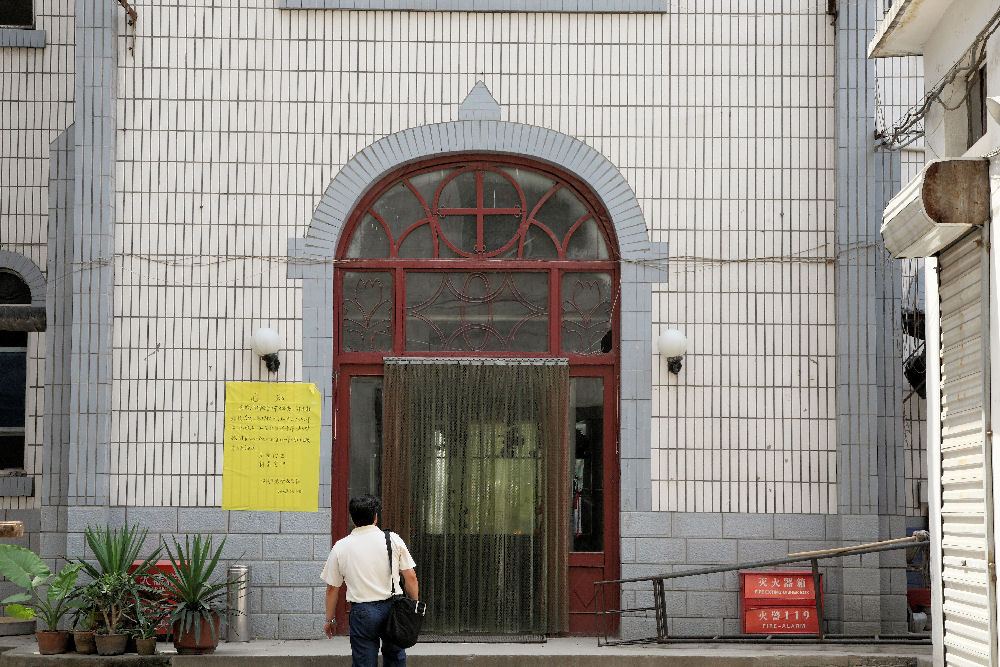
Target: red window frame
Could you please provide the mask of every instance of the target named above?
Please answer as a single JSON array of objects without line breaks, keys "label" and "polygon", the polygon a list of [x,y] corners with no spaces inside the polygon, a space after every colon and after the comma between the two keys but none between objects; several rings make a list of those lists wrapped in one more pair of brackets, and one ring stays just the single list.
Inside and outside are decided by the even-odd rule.
[{"label": "red window frame", "polygon": [[[470,156],[449,156],[407,165],[388,174],[364,195],[346,222],[338,247],[334,284],[335,306],[335,346],[338,363],[363,364],[380,362],[386,356],[437,357],[488,356],[501,358],[566,357],[573,364],[617,366],[619,353],[620,312],[618,295],[620,290],[619,252],[608,214],[596,196],[577,179],[549,165],[524,158],[499,155],[478,154]],[[610,255],[610,259],[522,259],[484,256],[453,258],[348,258],[348,249],[359,224],[379,197],[406,177],[443,168],[479,168],[496,166],[520,168],[538,172],[572,190],[589,209],[589,213],[571,226],[575,230],[587,217],[593,217],[602,233]],[[405,349],[406,299],[405,276],[411,271],[488,272],[548,272],[549,306],[548,349],[542,352],[530,353],[503,351],[410,351]],[[595,354],[575,354],[562,351],[561,282],[565,273],[610,273],[612,280],[612,344],[610,352]],[[341,321],[343,308],[343,276],[346,271],[383,271],[392,274],[392,349],[380,351],[344,351]],[[458,209],[443,209],[450,213]]]}]

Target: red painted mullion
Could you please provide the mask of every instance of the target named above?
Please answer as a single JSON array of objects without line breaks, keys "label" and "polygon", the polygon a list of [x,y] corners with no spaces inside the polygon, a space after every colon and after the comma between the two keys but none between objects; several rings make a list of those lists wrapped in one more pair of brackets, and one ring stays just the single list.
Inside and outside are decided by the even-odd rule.
[{"label": "red painted mullion", "polygon": [[516,270],[521,271],[546,271],[554,267],[569,271],[578,271],[589,272],[602,271],[611,272],[617,267],[614,260],[530,260],[503,258],[418,259],[378,259],[352,260],[338,260],[338,265],[346,270],[390,270],[402,267],[411,270],[487,271],[508,272]]},{"label": "red painted mullion", "polygon": [[[474,208],[447,208],[443,207],[438,210],[438,214],[442,216],[449,215],[478,215],[482,214],[497,215],[521,215],[523,211],[519,208],[486,208],[482,207]],[[479,199],[482,200],[481,192]]]},{"label": "red painted mullion", "polygon": [[550,272],[549,277],[550,281],[549,290],[549,316],[550,346],[551,354],[558,356],[561,354],[561,323],[562,319],[561,302],[561,276],[562,272],[557,268],[553,268]]},{"label": "red painted mullion", "polygon": [[476,195],[477,209],[475,213],[477,221],[477,229],[476,252],[481,253],[485,253],[484,228],[484,217],[483,174],[483,170],[475,170],[476,186]]},{"label": "red painted mullion", "polygon": [[405,353],[405,312],[406,296],[405,285],[406,269],[398,266],[394,272],[394,285],[393,290],[394,304],[393,341],[392,350],[394,354],[401,355]]}]

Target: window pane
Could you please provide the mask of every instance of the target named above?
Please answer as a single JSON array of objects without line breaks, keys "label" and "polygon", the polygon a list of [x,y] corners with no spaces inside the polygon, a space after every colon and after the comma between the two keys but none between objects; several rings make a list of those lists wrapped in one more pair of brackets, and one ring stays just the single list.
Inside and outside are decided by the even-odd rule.
[{"label": "window pane", "polygon": [[521,197],[516,188],[506,177],[499,172],[486,169],[483,174],[483,205],[487,208],[518,208],[522,207]]},{"label": "window pane", "polygon": [[484,244],[486,253],[493,253],[511,243],[509,250],[513,251],[513,255],[508,255],[506,251],[502,256],[516,256],[517,249],[516,236],[520,228],[521,218],[515,215],[486,215],[484,219]]},{"label": "window pane", "polygon": [[536,225],[532,225],[528,229],[525,235],[525,239],[523,253],[523,258],[530,259],[558,259],[558,251],[551,237],[540,227]]},{"label": "window pane", "polygon": [[428,208],[433,207],[435,194],[438,187],[445,178],[456,170],[453,168],[449,168],[426,172],[409,177],[408,180],[420,194]]},{"label": "window pane", "polygon": [[398,248],[398,256],[402,258],[434,258],[433,239],[430,224],[425,222],[425,224],[412,230],[403,240],[401,244]]},{"label": "window pane", "polygon": [[531,212],[546,193],[555,185],[555,181],[542,174],[520,168],[506,167],[502,170],[514,178],[521,188],[525,199],[525,208],[527,213]]},{"label": "window pane", "polygon": [[[475,172],[467,171],[450,178],[441,190],[437,204],[438,209],[459,208],[472,208],[476,206],[477,193]],[[431,209],[435,214],[438,210]]]},{"label": "window pane", "polygon": [[565,244],[568,231],[574,223],[587,214],[588,210],[576,195],[564,185],[558,189],[542,206],[535,216],[534,220],[550,229],[559,241],[560,245]]},{"label": "window pane", "polygon": [[27,347],[27,331],[18,331],[0,330],[0,348],[9,347]]},{"label": "window pane", "polygon": [[29,27],[33,26],[32,4],[31,0],[0,0],[0,26]]},{"label": "window pane", "polygon": [[382,377],[352,377],[350,384],[350,451],[349,498],[364,494],[381,495],[382,411]]},{"label": "window pane", "polygon": [[455,272],[451,273],[409,272],[406,278],[407,319],[406,324],[406,350],[411,351],[481,351],[544,352],[548,350],[548,273],[519,273]]},{"label": "window pane", "polygon": [[571,519],[572,551],[603,551],[603,380],[599,378],[571,378],[570,417],[573,428],[571,439],[571,465],[572,495],[570,519]]},{"label": "window pane", "polygon": [[609,258],[609,253],[603,236],[594,218],[589,218],[574,231],[569,241],[566,252],[567,259],[590,259],[605,260]]},{"label": "window pane", "polygon": [[562,308],[561,344],[564,352],[576,354],[600,354],[610,352],[612,348],[611,342],[612,320],[614,297],[612,276],[607,273],[565,273],[562,278],[561,304]]},{"label": "window pane", "polygon": [[0,351],[0,428],[14,428],[23,429],[25,424],[26,376],[26,351]]},{"label": "window pane", "polygon": [[[15,304],[26,305],[31,304],[31,296],[29,287],[19,276],[7,271],[0,270],[0,304]],[[0,6],[1,8],[6,0],[0,0]]]},{"label": "window pane", "polygon": [[343,297],[341,326],[342,350],[346,352],[369,351],[390,351],[392,347],[392,275],[388,272],[344,272],[342,291]]},{"label": "window pane", "polygon": [[355,230],[347,253],[347,257],[358,258],[385,258],[389,256],[389,243],[383,225],[373,216],[367,213],[362,219]]},{"label": "window pane", "polygon": [[476,252],[477,230],[477,219],[475,215],[449,215],[440,217],[440,227],[442,235],[457,251],[470,254]]},{"label": "window pane", "polygon": [[7,434],[0,432],[0,468],[7,469],[23,469],[24,465],[24,436],[23,432],[16,434]]},{"label": "window pane", "polygon": [[401,236],[406,229],[417,221],[429,217],[417,198],[405,183],[398,183],[386,191],[370,208],[383,219],[388,227],[394,242],[398,243]]}]

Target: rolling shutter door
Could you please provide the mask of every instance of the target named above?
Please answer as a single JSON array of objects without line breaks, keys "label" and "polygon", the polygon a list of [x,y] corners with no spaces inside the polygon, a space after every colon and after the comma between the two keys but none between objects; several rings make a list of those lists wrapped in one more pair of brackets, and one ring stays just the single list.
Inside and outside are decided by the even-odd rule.
[{"label": "rolling shutter door", "polygon": [[984,290],[988,285],[987,261],[982,248],[982,231],[975,230],[939,255],[941,412],[941,500],[942,586],[945,662],[949,665],[991,665],[991,646],[995,646],[994,594],[989,563],[992,551],[991,513],[987,505],[987,484],[991,484],[991,458],[986,446],[984,403],[986,348],[988,340],[984,340]]}]

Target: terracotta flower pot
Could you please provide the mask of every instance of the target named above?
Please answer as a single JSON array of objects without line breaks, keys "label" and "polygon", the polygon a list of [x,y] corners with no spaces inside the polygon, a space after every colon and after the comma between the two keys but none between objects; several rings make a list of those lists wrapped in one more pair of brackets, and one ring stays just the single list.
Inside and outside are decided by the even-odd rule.
[{"label": "terracotta flower pot", "polygon": [[[180,621],[174,623],[171,628],[174,646],[179,654],[183,655],[196,654],[209,654],[215,651],[218,643],[220,624],[220,615],[213,612],[211,626],[208,620],[202,618],[200,622],[200,633],[196,641],[196,626],[192,625],[188,630],[182,630]],[[215,631],[213,636],[212,625]]]},{"label": "terracotta flower pot", "polygon": [[39,630],[35,632],[37,640],[40,654],[45,655],[59,654],[67,651],[69,640],[69,631],[50,630],[44,631]]},{"label": "terracotta flower pot", "polygon": [[83,654],[92,654],[96,653],[95,635],[95,631],[74,631],[73,634],[76,652]]},{"label": "terracotta flower pot", "polygon": [[156,637],[148,638],[135,637],[137,652],[140,655],[152,655],[156,654]]},{"label": "terracotta flower pot", "polygon": [[128,634],[96,634],[95,639],[97,653],[102,656],[120,655],[124,653],[128,638]]}]

